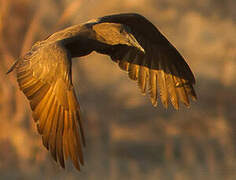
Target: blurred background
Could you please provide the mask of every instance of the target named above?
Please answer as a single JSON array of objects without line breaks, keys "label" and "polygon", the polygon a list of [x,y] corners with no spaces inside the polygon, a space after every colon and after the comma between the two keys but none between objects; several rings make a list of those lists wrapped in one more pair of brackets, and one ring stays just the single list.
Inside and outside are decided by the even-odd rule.
[{"label": "blurred background", "polygon": [[[184,0],[180,1],[164,0],[42,0],[35,1],[29,0],[0,0],[0,135],[0,179],[62,179],[117,180],[121,179],[150,180],[162,179],[166,180],[213,179],[236,179],[236,35],[236,0]],[[142,96],[135,82],[131,81],[124,72],[119,69],[108,57],[94,53],[86,57],[73,60],[73,80],[82,110],[82,116],[85,126],[87,145],[85,152],[86,164],[79,174],[68,161],[67,170],[62,170],[53,160],[42,144],[31,115],[30,107],[25,97],[18,87],[14,73],[5,76],[5,73],[17,57],[28,51],[34,42],[44,39],[53,32],[74,24],[78,24],[100,16],[123,12],[139,12],[153,22],[177,48],[185,58],[196,76],[197,83],[195,87],[199,101],[192,103],[189,109],[182,106],[179,111],[175,111],[171,105],[167,111],[161,105],[157,108],[153,108],[147,96]]]}]

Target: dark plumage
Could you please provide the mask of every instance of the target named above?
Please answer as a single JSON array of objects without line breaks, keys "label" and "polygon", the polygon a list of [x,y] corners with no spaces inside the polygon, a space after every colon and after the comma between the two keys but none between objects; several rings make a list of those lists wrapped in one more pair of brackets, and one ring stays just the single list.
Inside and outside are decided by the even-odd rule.
[{"label": "dark plumage", "polygon": [[196,96],[193,87],[195,80],[192,72],[183,58],[175,48],[159,31],[154,25],[141,15],[135,14],[117,14],[96,19],[79,25],[75,25],[55,33],[45,40],[35,43],[30,51],[23,57],[19,59],[9,71],[16,69],[18,82],[21,89],[29,100],[35,122],[37,123],[38,131],[42,136],[42,140],[44,145],[51,153],[56,162],[58,160],[60,164],[64,169],[65,165],[64,161],[68,158],[72,160],[75,167],[80,171],[80,165],[84,164],[82,148],[85,144],[85,140],[83,130],[83,126],[80,117],[80,110],[73,86],[71,76],[71,59],[74,57],[79,57],[87,55],[93,51],[100,53],[109,55],[114,62],[118,63],[121,69],[127,71],[130,78],[137,81],[142,93],[149,93],[153,106],[157,106],[158,92],[162,103],[167,109],[169,99],[175,108],[179,109],[179,100],[189,107],[189,97],[195,100]]}]

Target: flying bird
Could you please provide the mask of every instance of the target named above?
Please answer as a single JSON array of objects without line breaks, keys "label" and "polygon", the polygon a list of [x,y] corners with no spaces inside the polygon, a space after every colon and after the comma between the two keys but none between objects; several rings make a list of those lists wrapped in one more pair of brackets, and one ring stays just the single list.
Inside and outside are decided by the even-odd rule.
[{"label": "flying bird", "polygon": [[194,76],[184,59],[176,49],[153,24],[141,15],[133,13],[126,14],[120,14],[110,15],[91,20],[85,23],[69,27],[53,34],[43,41],[36,42],[28,53],[18,59],[8,72],[8,73],[15,69],[19,86],[29,101],[32,111],[33,118],[36,122],[38,131],[42,138],[43,145],[50,151],[53,158],[64,168],[66,159],[71,159],[75,167],[80,171],[80,166],[84,164],[83,153],[83,148],[85,145],[85,138],[83,130],[83,125],[80,116],[80,109],[72,81],[71,63],[72,58],[85,56],[94,51],[103,54],[110,56],[111,60],[118,64],[121,69],[127,71],[130,79],[136,80],[143,94],[148,93],[153,106],[157,106],[159,98],[166,109],[170,101],[176,110],[179,108],[179,101],[189,107],[190,101],[189,99],[196,100],[196,94],[193,87],[195,80]]}]

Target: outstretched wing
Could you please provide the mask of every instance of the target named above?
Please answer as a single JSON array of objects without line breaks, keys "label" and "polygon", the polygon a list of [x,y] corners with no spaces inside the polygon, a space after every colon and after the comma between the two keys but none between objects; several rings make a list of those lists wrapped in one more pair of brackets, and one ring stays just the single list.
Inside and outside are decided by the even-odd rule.
[{"label": "outstretched wing", "polygon": [[31,108],[33,112],[33,118],[37,123],[38,131],[42,136],[43,144],[51,153],[55,161],[59,161],[61,166],[65,168],[65,160],[69,157],[73,162],[73,163],[78,170],[80,169],[80,164],[84,163],[83,159],[82,148],[85,143],[82,126],[80,118],[79,104],[78,104],[72,83],[71,76],[71,60],[67,52],[61,46],[56,43],[43,47],[36,51],[32,51],[26,55],[24,59],[21,59],[17,65],[17,77],[20,88],[24,93],[30,102]]},{"label": "outstretched wing", "polygon": [[[99,19],[99,23],[94,25],[93,29],[97,34],[102,35],[102,23],[111,24],[114,29],[113,23],[124,25],[126,33],[120,34],[121,38],[134,37],[144,50],[145,53],[138,51],[137,47],[132,46],[116,45],[108,53],[114,61],[118,63],[121,69],[128,71],[129,77],[134,80],[137,80],[143,94],[144,93],[149,92],[153,106],[157,106],[158,92],[159,91],[161,101],[165,107],[167,107],[169,99],[175,108],[179,109],[179,100],[189,107],[189,96],[194,100],[196,100],[196,95],[193,86],[195,83],[195,78],[189,67],[183,58],[176,49],[160,32],[154,25],[141,15],[135,14],[121,14],[117,15],[106,16]],[[107,37],[109,33],[103,35],[105,40],[106,39],[117,41],[117,39]]]}]

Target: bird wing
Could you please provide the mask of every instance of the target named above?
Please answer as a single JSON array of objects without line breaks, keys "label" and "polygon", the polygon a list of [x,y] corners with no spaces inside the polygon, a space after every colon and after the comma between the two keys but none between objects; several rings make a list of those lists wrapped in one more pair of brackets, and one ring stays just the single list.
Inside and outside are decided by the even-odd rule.
[{"label": "bird wing", "polygon": [[29,52],[23,59],[21,59],[17,65],[17,77],[20,88],[27,97],[30,102],[31,108],[33,112],[33,117],[37,124],[38,131],[42,136],[43,144],[51,153],[55,161],[59,161],[60,164],[64,169],[65,165],[65,160],[69,157],[73,162],[73,163],[78,170],[80,169],[80,164],[84,163],[82,151],[82,147],[85,143],[82,126],[80,118],[80,112],[74,89],[72,84],[71,73],[71,60],[69,55],[65,49],[58,43],[53,43],[49,45],[46,45],[38,50]]},{"label": "bird wing", "polygon": [[[134,80],[137,80],[142,93],[149,92],[153,106],[157,106],[158,92],[159,91],[161,102],[167,108],[169,99],[175,108],[179,109],[179,100],[189,107],[189,96],[194,100],[196,100],[196,94],[193,87],[195,83],[195,79],[193,74],[186,62],[176,49],[160,32],[152,23],[142,16],[137,14],[120,14],[118,15],[112,15],[99,18],[99,22],[92,27],[94,32],[106,39],[108,39],[113,46],[112,50],[106,52],[114,61],[118,63],[120,68],[128,72],[129,77]],[[127,46],[123,45],[115,45],[111,42],[112,40],[117,42],[117,36],[116,38],[110,33],[103,34],[102,24],[106,24],[106,31],[109,32],[109,23],[114,29],[114,23],[123,25],[126,32],[120,34],[120,39],[134,37],[135,39],[144,50],[144,53],[140,51],[139,45],[135,47],[131,44]],[[113,37],[106,37],[111,36]]]}]

